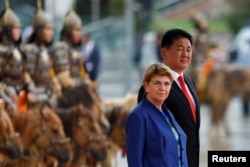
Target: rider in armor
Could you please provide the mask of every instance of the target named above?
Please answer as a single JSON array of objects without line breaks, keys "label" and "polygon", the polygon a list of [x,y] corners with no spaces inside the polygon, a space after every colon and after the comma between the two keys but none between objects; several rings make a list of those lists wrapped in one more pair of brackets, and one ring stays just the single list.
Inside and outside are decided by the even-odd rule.
[{"label": "rider in armor", "polygon": [[1,94],[8,95],[4,97],[8,97],[12,100],[8,100],[11,104],[14,108],[18,100],[18,94],[24,85],[23,60],[19,47],[21,42],[21,24],[19,19],[17,15],[13,11],[10,7],[9,3],[7,0],[5,3],[5,8],[1,14],[0,19],[0,74]]},{"label": "rider in armor", "polygon": [[54,71],[63,90],[74,87],[74,86],[78,85],[82,82],[89,82],[89,77],[83,61],[81,57],[80,47],[81,45],[81,34],[82,24],[81,20],[78,15],[77,15],[73,9],[71,9],[65,18],[62,31],[61,32],[61,41],[60,41],[51,48],[51,52],[50,53],[53,67]]},{"label": "rider in armor", "polygon": [[30,74],[30,78],[26,78],[27,85],[25,92],[32,92],[35,96],[37,101],[41,101],[48,100],[53,92],[60,93],[60,87],[58,87],[58,84],[51,67],[50,56],[49,58],[48,50],[49,46],[53,43],[53,29],[52,22],[43,10],[41,5],[41,1],[39,0],[37,2],[37,9],[36,14],[33,20],[33,24],[32,25],[33,31],[27,42],[21,48],[25,61],[25,71]]}]

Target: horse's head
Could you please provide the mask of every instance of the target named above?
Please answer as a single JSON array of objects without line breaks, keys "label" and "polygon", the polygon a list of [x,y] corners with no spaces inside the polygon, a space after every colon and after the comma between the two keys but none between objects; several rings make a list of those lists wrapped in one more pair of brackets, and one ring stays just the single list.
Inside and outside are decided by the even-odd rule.
[{"label": "horse's head", "polygon": [[120,147],[123,148],[125,147],[125,122],[128,115],[133,108],[134,107],[136,106],[137,102],[137,94],[132,94],[130,93],[125,96],[120,98],[116,98],[107,100],[104,102],[105,110],[106,117],[107,117],[111,125],[111,129],[109,133],[109,138]]},{"label": "horse's head", "polygon": [[81,104],[87,109],[91,111],[94,119],[95,119],[100,123],[103,130],[104,130],[107,134],[110,129],[110,125],[108,120],[105,115],[103,108],[103,104],[100,98],[97,93],[97,92],[94,91],[88,83],[82,83],[82,84],[72,88],[63,92],[59,98],[58,96],[58,100],[57,102],[58,108],[68,108]]},{"label": "horse's head", "polygon": [[12,122],[7,113],[8,112],[5,112],[3,105],[4,105],[2,100],[0,100],[0,155],[1,153],[0,158],[2,157],[7,160],[10,159],[15,159],[21,157],[23,153],[23,149],[22,146],[21,141],[19,138],[19,134],[15,132]]},{"label": "horse's head", "polygon": [[63,125],[59,117],[51,108],[46,105],[35,106],[28,111],[29,118],[28,119],[28,123],[25,131],[22,138],[25,143],[26,146],[34,145],[38,152],[43,154],[45,153],[52,156],[56,157],[58,159],[59,163],[63,164],[69,162],[72,158],[72,149],[70,143],[70,139],[66,137],[65,133],[64,132]]},{"label": "horse's head", "polygon": [[75,109],[71,111],[73,115],[72,114],[71,126],[71,136],[74,143],[78,148],[80,148],[86,152],[91,154],[91,157],[96,161],[101,161],[105,159],[107,155],[107,137],[99,123],[94,117],[92,111],[91,111],[87,109],[82,105],[77,105],[79,106],[74,107]]}]

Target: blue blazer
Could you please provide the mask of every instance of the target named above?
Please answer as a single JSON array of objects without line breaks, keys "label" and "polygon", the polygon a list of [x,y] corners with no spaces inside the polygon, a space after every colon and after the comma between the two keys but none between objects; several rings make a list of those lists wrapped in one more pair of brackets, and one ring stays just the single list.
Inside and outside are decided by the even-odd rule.
[{"label": "blue blazer", "polygon": [[[177,141],[172,130],[169,125],[167,121],[161,112],[149,101],[145,97],[133,110],[129,115],[126,121],[126,139],[127,159],[129,167],[178,167],[178,154]],[[168,117],[176,128],[178,132],[181,144],[181,155],[182,167],[188,167],[186,151],[186,135],[178,124],[173,116],[166,106],[163,106],[163,111]]]},{"label": "blue blazer", "polygon": [[[175,119],[181,127],[187,136],[187,151],[188,163],[189,167],[199,167],[199,157],[200,143],[199,139],[200,117],[200,106],[195,84],[191,78],[190,78],[186,75],[184,75],[185,81],[190,90],[195,102],[196,106],[196,113],[197,121],[195,124],[192,114],[191,109],[190,107],[187,99],[180,88],[175,81],[173,83],[168,97],[165,101],[164,103],[171,112],[174,115]],[[141,86],[138,97],[138,101],[139,101],[144,98],[144,90],[143,86]]]}]

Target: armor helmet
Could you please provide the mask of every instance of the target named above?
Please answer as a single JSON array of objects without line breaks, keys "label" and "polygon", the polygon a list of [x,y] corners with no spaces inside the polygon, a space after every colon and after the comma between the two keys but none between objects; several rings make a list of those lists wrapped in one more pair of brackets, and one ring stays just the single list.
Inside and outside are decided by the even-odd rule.
[{"label": "armor helmet", "polygon": [[33,25],[33,31],[30,38],[29,37],[28,43],[35,42],[39,44],[43,44],[44,43],[42,33],[43,28],[51,28],[53,27],[52,22],[48,15],[46,14],[42,8],[41,0],[37,0],[37,10],[35,16],[33,20],[32,27]]},{"label": "armor helmet", "polygon": [[208,27],[208,24],[207,19],[204,14],[199,12],[195,12],[191,17],[191,21],[193,22],[194,26],[197,30],[204,31],[206,31]]},{"label": "armor helmet", "polygon": [[52,23],[50,19],[47,14],[43,11],[41,3],[41,0],[38,0],[37,3],[37,11],[35,16],[33,20],[33,27],[34,29],[38,29],[42,27],[52,27]]},{"label": "armor helmet", "polygon": [[[13,43],[16,41],[13,41],[12,36],[12,28],[16,28],[15,27],[19,28],[21,27],[21,23],[19,17],[13,11],[10,7],[8,0],[6,0],[5,3],[5,8],[3,12],[1,13],[0,24],[0,34],[1,38],[0,41],[2,41],[8,43]],[[20,41],[21,39],[17,40]]]},{"label": "armor helmet", "polygon": [[71,9],[67,14],[64,20],[63,27],[61,33],[61,40],[65,41],[71,45],[72,45],[71,36],[71,32],[74,28],[75,29],[81,30],[82,28],[82,22],[80,18],[77,14],[73,9],[72,7]]},{"label": "armor helmet", "polygon": [[65,26],[62,28],[67,29],[81,29],[82,27],[82,22],[80,18],[72,8],[68,13],[66,17],[65,18],[63,26]]}]

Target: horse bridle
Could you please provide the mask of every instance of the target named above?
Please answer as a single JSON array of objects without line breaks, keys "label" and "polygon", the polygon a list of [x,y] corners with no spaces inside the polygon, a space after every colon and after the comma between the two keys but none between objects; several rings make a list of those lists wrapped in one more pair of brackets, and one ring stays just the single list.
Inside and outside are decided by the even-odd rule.
[{"label": "horse bridle", "polygon": [[[0,142],[0,148],[2,148],[6,146],[7,146],[7,141],[10,139],[18,138],[20,136],[18,132],[15,132],[15,133],[7,135],[4,135],[0,140],[1,144]],[[0,155],[0,167],[4,167],[5,165],[5,161]]]},{"label": "horse bridle", "polygon": [[[85,136],[88,136],[88,140],[91,141],[97,142],[101,142],[105,140],[107,140],[107,136],[105,134],[95,135],[90,135],[86,130],[86,128],[84,128],[84,121],[78,117],[78,119],[77,126],[80,127],[81,130]],[[90,112],[89,110],[88,112]]]},{"label": "horse bridle", "polygon": [[1,138],[0,142],[1,140],[0,147],[2,146],[5,146],[8,140],[11,139],[16,138],[20,136],[18,132],[16,132],[14,133],[9,135],[5,135]]},{"label": "horse bridle", "polygon": [[77,125],[78,125],[85,136],[88,136],[88,140],[90,141],[99,142],[106,140],[107,140],[107,136],[103,134],[97,135],[89,135],[85,128],[84,127],[84,121],[80,119],[78,119],[78,121]]},{"label": "horse bridle", "polygon": [[45,102],[43,102],[39,110],[41,117],[41,122],[42,120],[41,126],[42,124],[41,128],[40,133],[39,132],[35,138],[36,141],[41,135],[45,135],[50,142],[51,147],[49,147],[49,152],[54,149],[55,145],[68,143],[70,142],[70,138],[66,137],[68,138],[62,139],[55,139],[48,133],[47,132],[45,121],[44,115],[43,113],[43,109],[47,103]]}]

